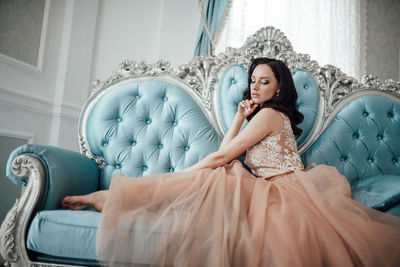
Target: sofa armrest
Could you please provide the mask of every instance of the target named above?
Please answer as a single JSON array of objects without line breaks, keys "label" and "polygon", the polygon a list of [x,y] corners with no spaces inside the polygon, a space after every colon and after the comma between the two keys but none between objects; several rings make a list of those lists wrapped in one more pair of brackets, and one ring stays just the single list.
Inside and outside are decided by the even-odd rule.
[{"label": "sofa armrest", "polygon": [[15,266],[25,266],[25,263],[30,261],[25,244],[26,238],[26,233],[31,220],[38,210],[49,209],[57,209],[62,198],[67,195],[78,194],[86,194],[98,190],[99,169],[93,161],[76,152],[51,146],[41,145],[33,145],[29,144],[17,148],[10,155],[7,165],[6,174],[10,180],[19,185],[26,185],[21,197],[17,200],[6,216],[0,227],[0,253],[3,259]]},{"label": "sofa armrest", "polygon": [[76,152],[52,146],[28,144],[16,148],[10,155],[7,163],[6,174],[11,181],[18,185],[26,185],[29,174],[23,170],[23,156],[31,156],[38,159],[43,166],[43,177],[40,178],[43,188],[43,193],[37,207],[42,210],[57,209],[62,198],[67,195],[78,195],[90,193],[98,190],[99,170],[96,164],[91,160]]}]

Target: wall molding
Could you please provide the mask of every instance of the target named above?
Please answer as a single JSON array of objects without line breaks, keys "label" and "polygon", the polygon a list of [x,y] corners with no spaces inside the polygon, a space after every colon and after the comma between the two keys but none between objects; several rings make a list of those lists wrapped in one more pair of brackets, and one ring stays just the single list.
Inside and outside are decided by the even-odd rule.
[{"label": "wall molding", "polygon": [[0,87],[0,91],[1,101],[7,102],[14,105],[18,106],[26,110],[34,112],[43,115],[52,115],[52,107],[53,105],[50,100],[40,98],[36,96],[22,93],[16,90]]},{"label": "wall molding", "polygon": [[47,32],[49,20],[50,6],[50,0],[45,0],[45,4],[44,13],[42,24],[41,35],[40,41],[38,58],[37,67],[39,71],[42,71],[44,58],[45,44],[46,44]]},{"label": "wall molding", "polygon": [[5,64],[10,65],[14,67],[18,68],[24,71],[27,71],[35,73],[39,73],[41,72],[41,68],[39,68],[36,66],[34,66],[19,60],[0,53],[0,62],[4,63]]},{"label": "wall molding", "polygon": [[0,87],[0,97],[1,101],[7,102],[13,105],[20,107],[25,110],[43,115],[50,116],[54,116],[65,117],[71,119],[78,119],[81,111],[81,107],[71,103],[63,103],[58,105],[54,104],[52,100],[42,98],[32,95],[27,94],[23,94],[16,90]]},{"label": "wall molding", "polygon": [[47,32],[49,18],[50,8],[50,0],[45,0],[44,10],[42,23],[40,37],[37,61],[37,65],[32,65],[23,61],[14,58],[1,53],[0,54],[0,62],[17,67],[23,70],[28,71],[33,71],[37,73],[42,72],[43,63],[44,59],[44,55],[45,47]]},{"label": "wall molding", "polygon": [[52,111],[53,116],[58,116],[58,117],[71,119],[78,120],[80,115],[81,109],[82,108],[73,104],[67,103],[63,103],[60,105],[54,105],[53,113]]},{"label": "wall molding", "polygon": [[34,141],[35,137],[34,133],[30,132],[21,131],[8,129],[4,128],[0,128],[0,136],[16,138],[27,140],[28,144],[32,144]]}]

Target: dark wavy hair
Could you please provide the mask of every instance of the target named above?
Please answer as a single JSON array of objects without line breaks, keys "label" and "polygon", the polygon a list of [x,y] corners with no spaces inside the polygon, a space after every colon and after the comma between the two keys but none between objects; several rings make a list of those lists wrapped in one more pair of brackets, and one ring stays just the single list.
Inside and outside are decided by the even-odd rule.
[{"label": "dark wavy hair", "polygon": [[251,81],[251,77],[255,68],[261,64],[267,64],[272,70],[278,83],[280,89],[279,94],[277,94],[271,99],[265,102],[262,106],[258,106],[253,113],[248,116],[246,120],[250,121],[262,108],[272,108],[285,114],[290,120],[293,132],[296,137],[300,136],[302,129],[296,126],[303,121],[304,117],[302,113],[296,108],[297,94],[292,77],[291,73],[285,63],[279,60],[263,57],[254,59],[253,60],[248,71],[248,85],[243,94],[243,100],[251,100],[251,94],[250,89]]}]

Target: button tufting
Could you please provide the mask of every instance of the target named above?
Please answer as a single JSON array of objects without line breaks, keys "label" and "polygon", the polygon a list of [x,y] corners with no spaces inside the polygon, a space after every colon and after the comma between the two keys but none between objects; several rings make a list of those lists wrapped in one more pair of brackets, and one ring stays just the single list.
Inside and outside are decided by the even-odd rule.
[{"label": "button tufting", "polygon": [[151,122],[151,119],[147,119],[146,122],[146,124],[149,124],[147,125],[151,124],[152,120]]},{"label": "button tufting", "polygon": [[136,100],[137,98],[137,100],[141,98],[141,96],[140,95],[136,95],[135,98]]},{"label": "button tufting", "polygon": [[184,146],[184,150],[187,151],[191,148],[188,146]]},{"label": "button tufting", "polygon": [[234,79],[232,79],[231,82],[231,84],[236,84],[236,80]]},{"label": "button tufting", "polygon": [[394,164],[398,163],[398,158],[396,158],[395,155],[392,159],[392,163]]},{"label": "button tufting", "polygon": [[342,162],[347,161],[348,157],[346,155],[342,155],[340,158],[340,159]]},{"label": "button tufting", "polygon": [[138,143],[134,140],[132,140],[130,143],[131,146],[134,146]]},{"label": "button tufting", "polygon": [[169,172],[174,172],[174,168],[172,167],[170,167],[169,170]]},{"label": "button tufting", "polygon": [[372,163],[374,160],[372,155],[368,158],[367,162],[368,160],[368,163]]},{"label": "button tufting", "polygon": [[119,116],[116,120],[117,122],[121,122],[122,120],[121,116],[120,118]]},{"label": "button tufting", "polygon": [[148,167],[145,165],[144,165],[141,167],[142,171],[146,171]]},{"label": "button tufting", "polygon": [[158,149],[162,149],[163,148],[163,144],[158,144],[157,148],[158,146]]},{"label": "button tufting", "polygon": [[389,111],[387,114],[389,118],[393,118],[394,115],[392,111]]},{"label": "button tufting", "polygon": [[304,87],[305,90],[309,89],[309,88],[308,84],[305,84]]},{"label": "button tufting", "polygon": [[107,147],[108,146],[108,142],[103,142],[102,146],[103,144],[103,147]]},{"label": "button tufting", "polygon": [[120,169],[121,165],[120,164],[116,164],[115,167],[116,169]]},{"label": "button tufting", "polygon": [[378,134],[377,137],[378,140],[382,140],[383,138],[383,134]]},{"label": "button tufting", "polygon": [[358,139],[359,137],[359,133],[358,132],[354,132],[353,135],[353,139]]},{"label": "button tufting", "polygon": [[364,117],[366,117],[370,114],[366,111],[364,111],[363,114]]},{"label": "button tufting", "polygon": [[177,126],[178,124],[178,122],[177,121],[173,121],[172,124],[173,126]]},{"label": "button tufting", "polygon": [[165,102],[169,100],[168,99],[167,97],[163,97],[163,101]]}]

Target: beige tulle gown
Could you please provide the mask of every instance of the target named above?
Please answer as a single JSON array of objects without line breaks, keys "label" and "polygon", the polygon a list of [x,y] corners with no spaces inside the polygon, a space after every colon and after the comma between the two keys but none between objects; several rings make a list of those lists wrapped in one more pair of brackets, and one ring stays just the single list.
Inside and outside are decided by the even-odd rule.
[{"label": "beige tulle gown", "polygon": [[247,171],[238,160],[219,168],[194,171],[160,174],[139,178],[132,178],[120,175],[113,178],[99,225],[96,247],[96,252],[100,261],[106,261],[111,265],[139,266],[149,261],[155,266],[202,266],[209,267],[238,266],[242,267],[261,266],[341,266],[400,266],[400,218],[371,209],[351,199],[349,182],[333,167],[320,165],[308,171],[304,170],[298,154],[289,119],[284,115],[284,128],[279,134],[265,138],[247,151],[245,163],[251,168],[251,172]]}]

